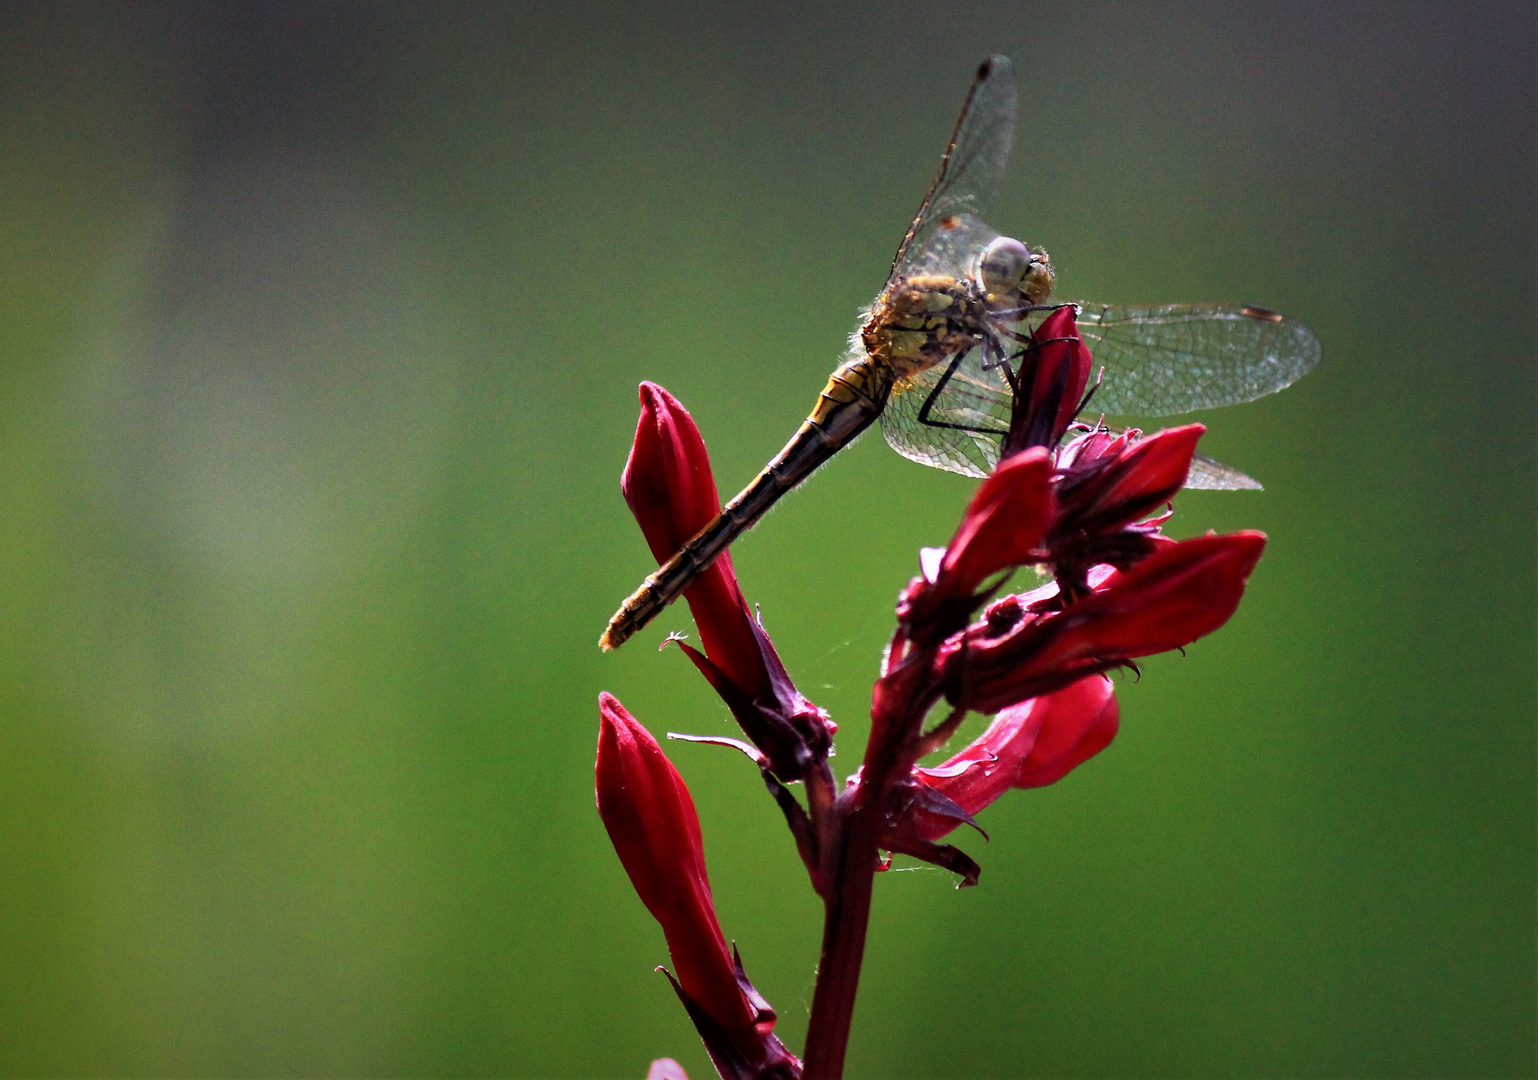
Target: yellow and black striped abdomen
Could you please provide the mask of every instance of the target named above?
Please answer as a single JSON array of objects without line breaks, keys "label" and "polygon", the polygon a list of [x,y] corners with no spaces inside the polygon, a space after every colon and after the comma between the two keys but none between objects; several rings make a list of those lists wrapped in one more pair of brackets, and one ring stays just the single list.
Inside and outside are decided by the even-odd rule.
[{"label": "yellow and black striped abdomen", "polygon": [[605,651],[616,647],[646,624],[670,603],[742,533],[763,516],[769,508],[878,418],[891,391],[892,379],[886,368],[861,355],[843,363],[829,378],[813,410],[791,439],[757,477],[724,507],[719,515],[635,590],[611,619],[599,643]]}]

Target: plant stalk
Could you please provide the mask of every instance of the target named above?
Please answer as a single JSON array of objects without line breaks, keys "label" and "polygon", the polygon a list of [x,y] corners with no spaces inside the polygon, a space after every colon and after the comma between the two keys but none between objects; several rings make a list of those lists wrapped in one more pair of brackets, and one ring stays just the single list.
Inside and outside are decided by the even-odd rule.
[{"label": "plant stalk", "polygon": [[824,936],[804,1055],[803,1080],[838,1080],[842,1075],[866,939],[878,853],[879,803],[866,798],[844,818],[844,827],[826,898]]},{"label": "plant stalk", "polygon": [[803,1060],[803,1080],[841,1080],[865,946],[884,816],[894,778],[904,773],[910,763],[902,754],[908,735],[925,713],[929,701],[913,701],[906,695],[882,694],[879,690],[873,703],[871,736],[858,784],[839,798],[833,812],[836,847],[829,854],[823,943]]}]

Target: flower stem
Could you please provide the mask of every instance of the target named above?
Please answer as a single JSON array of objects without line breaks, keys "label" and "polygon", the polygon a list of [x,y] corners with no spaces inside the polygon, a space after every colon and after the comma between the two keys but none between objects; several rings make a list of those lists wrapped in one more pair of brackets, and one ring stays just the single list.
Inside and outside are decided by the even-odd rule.
[{"label": "flower stem", "polygon": [[858,783],[838,799],[834,811],[836,846],[827,863],[824,937],[805,1050],[803,1080],[841,1080],[866,939],[884,815],[894,778],[907,769],[902,746],[926,711],[930,701],[905,694],[883,694],[878,691],[873,707],[871,735]]},{"label": "flower stem", "polygon": [[824,936],[805,1049],[803,1080],[839,1080],[842,1073],[863,956],[878,854],[879,804],[867,799],[848,812],[825,901]]},{"label": "flower stem", "polygon": [[883,661],[882,675],[873,694],[871,733],[858,779],[823,816],[834,843],[823,849],[825,921],[821,956],[803,1058],[803,1080],[841,1080],[863,956],[884,824],[894,783],[910,770],[923,720],[940,694],[927,678],[934,656],[934,648],[911,649],[901,622]]}]

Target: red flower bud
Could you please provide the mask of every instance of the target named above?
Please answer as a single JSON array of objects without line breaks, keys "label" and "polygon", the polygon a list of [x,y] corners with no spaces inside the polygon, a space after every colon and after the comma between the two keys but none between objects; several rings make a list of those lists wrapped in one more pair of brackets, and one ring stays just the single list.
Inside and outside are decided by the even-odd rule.
[{"label": "red flower bud", "polygon": [[601,723],[596,763],[596,798],[599,811],[612,842],[640,898],[663,929],[680,985],[716,1022],[733,1031],[752,1027],[756,1018],[735,976],[732,958],[715,913],[704,858],[697,812],[685,783],[649,732],[606,692],[599,697]]},{"label": "red flower bud", "polygon": [[[834,727],[825,712],[796,691],[766,632],[748,610],[728,553],[724,553],[684,591],[704,645],[703,654],[687,645],[681,646],[733,712],[744,732],[763,754],[766,765],[784,781],[800,780],[804,762],[826,756]],[[642,410],[633,447],[622,478],[622,490],[659,563],[664,562],[719,513],[720,505],[704,442],[689,413],[666,390],[649,382],[640,384]]]},{"label": "red flower bud", "polygon": [[[704,441],[690,415],[667,390],[648,381],[640,385],[641,411],[634,442],[621,479],[622,492],[660,566],[672,557],[682,546],[719,514],[721,506]],[[754,697],[767,689],[767,674],[759,668],[759,649],[750,623],[751,617],[736,578],[729,552],[724,552],[684,591],[707,656],[737,685]]]},{"label": "red flower bud", "polygon": [[[1101,674],[1080,680],[1054,693],[1034,698],[1000,711],[983,735],[938,767],[914,769],[918,781],[942,794],[968,815],[976,814],[1012,788],[1029,788],[1052,784],[1109,744],[1118,729],[1118,709],[1111,681]],[[960,816],[920,811],[917,831],[926,840],[938,840],[962,823]]]},{"label": "red flower bud", "polygon": [[1264,548],[1265,535],[1248,531],[1225,536],[1211,535],[1163,545],[1129,571],[1109,574],[1089,595],[1059,610],[1028,614],[994,637],[988,622],[977,624],[945,644],[936,661],[949,699],[980,712],[995,712],[1032,697],[1053,692],[1085,676],[1117,666],[1133,658],[1179,648],[1217,629],[1232,615],[1242,595],[1246,581]]},{"label": "red flower bud", "polygon": [[1075,309],[1070,305],[1056,309],[1034,332],[1023,354],[1009,431],[1001,449],[1001,460],[1034,446],[1055,447],[1078,412],[1091,371],[1092,357],[1077,330]]},{"label": "red flower bud", "polygon": [[734,950],[729,950],[715,913],[705,865],[698,817],[688,789],[651,734],[606,692],[599,697],[601,722],[596,765],[596,800],[602,820],[638,895],[662,927],[677,974],[674,985],[721,1075],[729,1080],[799,1076],[800,1065],[772,1033],[775,1013],[751,985]]}]

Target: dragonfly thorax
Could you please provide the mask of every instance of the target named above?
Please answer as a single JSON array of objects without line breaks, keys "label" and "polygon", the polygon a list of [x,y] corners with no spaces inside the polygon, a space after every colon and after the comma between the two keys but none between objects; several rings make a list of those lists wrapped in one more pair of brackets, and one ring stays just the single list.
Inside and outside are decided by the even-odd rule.
[{"label": "dragonfly thorax", "polygon": [[1043,303],[1050,293],[1054,282],[1053,271],[1045,251],[1033,252],[1020,241],[1012,237],[1000,236],[993,239],[979,254],[976,277],[994,305],[1005,305],[1017,302],[1015,297],[1022,297],[1028,305]]},{"label": "dragonfly thorax", "polygon": [[860,332],[861,341],[870,358],[885,368],[896,379],[906,378],[979,344],[985,332],[987,310],[976,284],[970,278],[925,274],[898,279],[878,298]]}]

